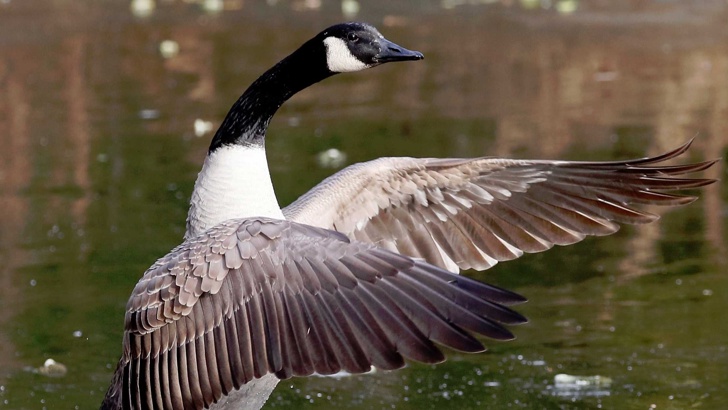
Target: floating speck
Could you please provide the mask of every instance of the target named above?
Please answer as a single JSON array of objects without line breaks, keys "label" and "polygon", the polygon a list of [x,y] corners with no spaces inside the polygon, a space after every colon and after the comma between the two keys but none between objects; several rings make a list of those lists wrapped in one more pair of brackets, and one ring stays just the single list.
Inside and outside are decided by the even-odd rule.
[{"label": "floating speck", "polygon": [[611,82],[616,80],[619,74],[615,71],[601,71],[594,74],[594,80],[597,82]]},{"label": "floating speck", "polygon": [[213,128],[213,124],[211,121],[207,121],[200,119],[196,119],[194,122],[194,132],[197,137],[201,137],[210,132]]},{"label": "floating speck", "polygon": [[67,369],[65,365],[61,364],[50,358],[45,361],[43,365],[37,369],[39,374],[51,377],[59,377],[63,376],[67,373]]},{"label": "floating speck", "polygon": [[72,333],[73,337],[79,338],[83,336],[83,334],[81,330],[77,330]]},{"label": "floating speck", "polygon": [[[324,375],[316,373],[314,373],[315,376],[327,378],[340,379],[347,378],[352,376],[354,375],[346,371],[343,370],[336,373],[328,375]],[[370,369],[366,372],[359,374],[357,374],[357,376],[365,374],[372,374],[376,373],[376,368],[374,367],[370,367]],[[292,389],[295,386],[291,386]]]},{"label": "floating speck", "polygon": [[347,157],[345,153],[335,148],[331,148],[322,152],[317,155],[317,161],[319,165],[324,168],[338,168],[342,166],[346,161]]},{"label": "floating speck", "polygon": [[224,4],[222,0],[203,0],[202,5],[202,9],[206,12],[210,14],[216,14],[221,12],[224,8]]},{"label": "floating speck", "polygon": [[131,12],[135,17],[144,18],[151,16],[156,8],[156,4],[154,0],[132,0],[130,6]]},{"label": "floating speck", "polygon": [[320,9],[322,5],[322,1],[320,0],[304,0],[302,5],[304,9],[312,10],[316,10]]},{"label": "floating speck", "polygon": [[168,59],[174,57],[178,54],[180,49],[179,45],[176,41],[172,40],[163,40],[159,45],[159,52],[163,58]]},{"label": "floating speck", "polygon": [[558,374],[554,376],[554,384],[552,387],[553,394],[560,397],[585,397],[583,396],[596,397],[609,396],[612,379],[601,375],[587,376],[563,374]]},{"label": "floating speck", "polygon": [[160,111],[156,109],[143,109],[138,112],[139,119],[140,118],[146,120],[151,120],[156,119],[160,117]]},{"label": "floating speck", "polygon": [[559,14],[569,14],[574,13],[577,9],[578,5],[578,1],[574,0],[563,0],[555,3],[555,8]]},{"label": "floating speck", "polygon": [[353,19],[359,13],[360,9],[360,3],[356,0],[342,0],[341,5],[342,13],[345,18],[349,19]]}]

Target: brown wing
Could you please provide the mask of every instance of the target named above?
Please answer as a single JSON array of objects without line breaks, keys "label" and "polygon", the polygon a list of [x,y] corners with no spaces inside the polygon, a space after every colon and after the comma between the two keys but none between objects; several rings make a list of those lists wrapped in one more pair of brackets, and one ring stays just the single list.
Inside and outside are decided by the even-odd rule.
[{"label": "brown wing", "polygon": [[281,378],[315,373],[330,374],[343,370],[354,373],[366,372],[373,365],[385,370],[403,367],[405,358],[430,363],[445,360],[435,343],[470,353],[485,350],[474,334],[506,341],[514,336],[500,324],[524,323],[525,318],[502,305],[524,301],[519,295],[447,272],[431,265],[363,243],[353,243],[340,233],[280,220],[250,219],[229,221],[180,246],[148,270],[133,291],[126,313],[124,352],[114,379],[119,389],[108,393],[107,401],[123,401],[123,408],[202,408],[218,400],[223,395],[253,379],[272,373]]},{"label": "brown wing", "polygon": [[617,231],[620,224],[638,224],[651,222],[659,217],[638,208],[645,204],[674,206],[692,202],[696,198],[673,192],[710,184],[714,180],[679,177],[685,174],[705,170],[716,161],[672,166],[661,164],[684,153],[691,146],[689,142],[677,149],[656,157],[629,161],[601,162],[538,161],[489,158],[453,159],[384,158],[350,166],[323,182],[283,210],[286,219],[339,231],[356,240],[373,243],[396,252],[420,258],[455,272],[461,269],[487,269],[499,261],[510,260],[527,253],[543,251],[556,244],[565,245],[580,241],[587,235],[606,235]]}]

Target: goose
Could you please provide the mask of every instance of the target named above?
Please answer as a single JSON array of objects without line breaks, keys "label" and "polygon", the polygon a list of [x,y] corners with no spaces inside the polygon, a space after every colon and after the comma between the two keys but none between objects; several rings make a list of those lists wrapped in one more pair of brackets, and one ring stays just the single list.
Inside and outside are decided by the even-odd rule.
[{"label": "goose", "polygon": [[194,187],[183,242],[148,268],[133,290],[125,312],[122,354],[101,409],[260,409],[280,379],[314,374],[361,373],[373,368],[398,369],[409,360],[435,364],[445,359],[438,345],[466,352],[482,352],[485,348],[477,336],[506,341],[515,337],[507,327],[527,320],[510,307],[526,300],[516,293],[457,274],[462,269],[486,269],[501,261],[579,241],[588,236],[614,233],[620,225],[653,222],[658,216],[636,208],[635,204],[683,205],[697,198],[677,191],[708,185],[714,180],[680,177],[710,167],[715,161],[669,166],[662,163],[687,151],[691,142],[657,157],[615,162],[578,162],[487,158],[455,159],[382,158],[348,167],[325,180],[290,205],[281,210],[272,186],[265,154],[266,129],[277,109],[295,93],[334,74],[359,71],[391,62],[422,60],[424,55],[389,42],[370,24],[351,22],[328,27],[263,74],[235,102],[213,138]]}]

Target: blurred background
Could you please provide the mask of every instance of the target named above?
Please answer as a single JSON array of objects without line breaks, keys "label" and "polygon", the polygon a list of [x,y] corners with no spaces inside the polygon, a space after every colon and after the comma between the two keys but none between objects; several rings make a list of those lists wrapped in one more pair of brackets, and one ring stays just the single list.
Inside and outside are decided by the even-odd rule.
[{"label": "blurred background", "polygon": [[[182,239],[190,192],[212,135],[232,103],[259,74],[327,26],[343,20],[368,20],[392,41],[425,54],[425,61],[387,66],[357,74],[337,76],[300,93],[281,109],[268,131],[268,157],[281,204],[286,205],[326,176],[349,164],[382,156],[468,157],[486,155],[531,158],[602,160],[641,157],[671,149],[694,137],[694,146],[682,161],[725,158],[705,174],[723,180],[700,191],[700,200],[686,207],[664,211],[658,224],[625,228],[615,235],[520,258],[473,276],[525,294],[531,302],[519,308],[532,322],[515,329],[516,342],[490,344],[488,353],[473,355],[452,354],[449,362],[436,366],[412,365],[403,370],[338,379],[315,377],[282,382],[270,400],[270,408],[435,409],[513,408],[542,409],[718,409],[728,404],[728,276],[726,270],[728,93],[728,7],[726,0],[443,0],[439,1],[215,0],[0,0],[0,409],[97,409],[120,354],[124,307],[131,289],[145,269]],[[64,365],[43,366],[48,358]]]}]

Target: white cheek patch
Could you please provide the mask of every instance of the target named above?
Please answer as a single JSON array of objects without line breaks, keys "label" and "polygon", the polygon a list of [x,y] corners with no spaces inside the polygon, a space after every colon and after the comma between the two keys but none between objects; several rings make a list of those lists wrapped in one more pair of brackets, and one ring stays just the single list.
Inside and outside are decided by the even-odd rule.
[{"label": "white cheek patch", "polygon": [[370,66],[357,59],[351,52],[343,40],[336,37],[327,37],[324,41],[326,48],[327,67],[330,71],[339,73],[360,71],[370,67]]}]

